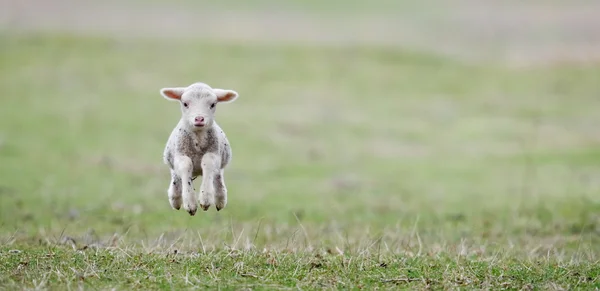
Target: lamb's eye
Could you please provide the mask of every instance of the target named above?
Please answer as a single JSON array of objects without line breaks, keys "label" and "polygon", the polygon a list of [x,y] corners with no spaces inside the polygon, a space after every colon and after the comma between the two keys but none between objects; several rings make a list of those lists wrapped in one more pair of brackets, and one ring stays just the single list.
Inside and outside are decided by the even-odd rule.
[{"label": "lamb's eye", "polygon": [[188,107],[188,103],[186,102],[183,103],[184,107],[188,108],[186,107]]},{"label": "lamb's eye", "polygon": [[212,103],[210,107],[212,110],[216,105],[216,103]]}]

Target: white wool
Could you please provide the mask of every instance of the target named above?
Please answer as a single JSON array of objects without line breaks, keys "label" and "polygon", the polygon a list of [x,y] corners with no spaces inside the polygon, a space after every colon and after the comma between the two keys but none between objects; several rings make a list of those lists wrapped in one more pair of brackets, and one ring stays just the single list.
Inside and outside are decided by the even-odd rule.
[{"label": "white wool", "polygon": [[[163,156],[164,161],[171,169],[171,181],[168,190],[168,195],[171,206],[178,211],[183,203],[183,209],[193,216],[196,212],[199,204],[202,209],[206,211],[213,204],[218,211],[225,207],[227,203],[227,190],[224,179],[224,170],[231,160],[232,152],[228,139],[223,131],[214,120],[217,104],[229,102],[233,102],[238,96],[236,91],[212,88],[206,84],[197,82],[187,87],[162,88],[160,92],[166,99],[179,102],[182,114],[181,118],[168,139]],[[194,192],[193,179],[202,175],[200,191],[197,196]]]}]

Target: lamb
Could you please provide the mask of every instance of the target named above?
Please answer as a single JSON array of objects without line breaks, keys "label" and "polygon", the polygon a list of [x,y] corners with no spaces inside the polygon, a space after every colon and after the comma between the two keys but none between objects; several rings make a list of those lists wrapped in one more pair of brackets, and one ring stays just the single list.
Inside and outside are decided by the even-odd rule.
[{"label": "lamb", "polygon": [[[171,179],[167,193],[172,209],[179,210],[183,201],[183,208],[193,217],[198,209],[198,199],[201,208],[206,212],[212,204],[219,211],[227,205],[227,190],[224,179],[224,169],[230,163],[232,156],[232,151],[228,140],[225,134],[215,121],[216,104],[232,102],[238,98],[238,93],[232,90],[212,88],[206,84],[198,82],[185,87],[162,88],[160,92],[163,97],[171,101],[179,101],[181,108],[182,116],[170,135],[163,153],[163,162],[170,167]],[[202,176],[202,180],[199,194],[196,198],[192,182],[197,176]]]}]

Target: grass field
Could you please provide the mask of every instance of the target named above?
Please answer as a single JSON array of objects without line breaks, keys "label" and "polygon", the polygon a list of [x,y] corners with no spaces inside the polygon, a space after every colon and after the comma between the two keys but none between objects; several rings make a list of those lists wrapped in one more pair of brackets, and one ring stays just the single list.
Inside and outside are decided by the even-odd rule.
[{"label": "grass field", "polygon": [[[285,43],[251,43],[200,39],[128,38],[48,31],[23,33],[4,32],[0,38],[0,289],[119,289],[224,289],[228,290],[331,289],[495,289],[554,290],[600,288],[600,130],[600,63],[549,62],[522,68],[503,66],[501,62],[476,62],[404,48],[368,45],[326,46]],[[198,81],[240,92],[238,101],[218,107],[217,120],[232,141],[233,161],[225,173],[230,204],[222,211],[199,212],[193,217],[170,208],[166,193],[169,181],[168,168],[162,162],[162,149],[180,114],[177,104],[164,100],[158,92],[161,87],[182,86]]]}]

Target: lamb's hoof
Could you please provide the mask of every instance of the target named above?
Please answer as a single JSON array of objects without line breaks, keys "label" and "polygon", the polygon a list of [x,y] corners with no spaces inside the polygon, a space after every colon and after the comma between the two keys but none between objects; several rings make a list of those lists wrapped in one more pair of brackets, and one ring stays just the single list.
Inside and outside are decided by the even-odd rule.
[{"label": "lamb's hoof", "polygon": [[209,209],[210,205],[210,204],[205,205],[201,204],[200,203],[200,207],[205,211],[207,211]]},{"label": "lamb's hoof", "polygon": [[219,210],[224,209],[227,203],[226,199],[217,199],[217,203],[216,201],[215,206],[217,210],[217,211],[221,211]]},{"label": "lamb's hoof", "polygon": [[184,207],[185,211],[189,213],[192,217],[193,216],[195,215],[197,211],[197,207],[195,206],[188,206],[184,205]]},{"label": "lamb's hoof", "polygon": [[180,210],[182,205],[182,202],[180,198],[170,198],[169,201],[171,207],[175,210]]}]

